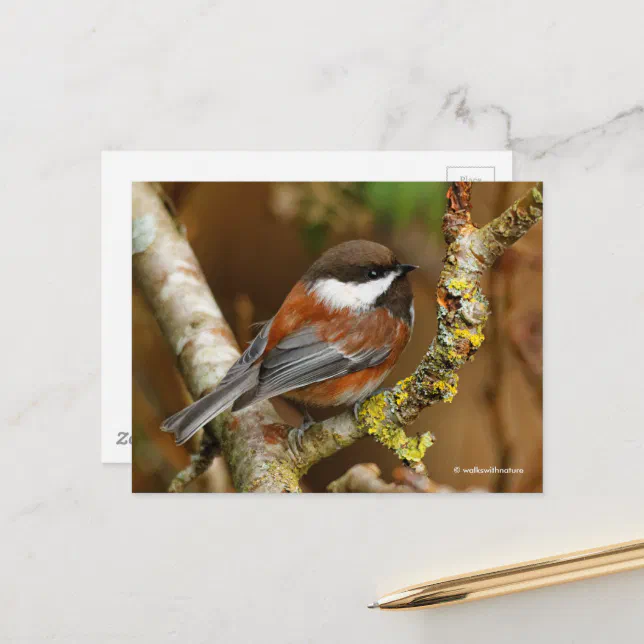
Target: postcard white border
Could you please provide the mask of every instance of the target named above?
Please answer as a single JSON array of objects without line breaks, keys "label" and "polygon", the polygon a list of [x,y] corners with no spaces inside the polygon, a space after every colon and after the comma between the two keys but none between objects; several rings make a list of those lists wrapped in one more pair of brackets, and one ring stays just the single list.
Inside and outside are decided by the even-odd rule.
[{"label": "postcard white border", "polygon": [[444,181],[449,165],[463,168],[494,167],[496,181],[512,181],[512,152],[503,151],[364,152],[132,152],[111,151],[102,153],[102,328],[101,332],[102,354],[101,383],[102,391],[101,455],[103,463],[131,463],[130,439],[132,410],[131,273],[131,183],[137,181],[432,181]]}]

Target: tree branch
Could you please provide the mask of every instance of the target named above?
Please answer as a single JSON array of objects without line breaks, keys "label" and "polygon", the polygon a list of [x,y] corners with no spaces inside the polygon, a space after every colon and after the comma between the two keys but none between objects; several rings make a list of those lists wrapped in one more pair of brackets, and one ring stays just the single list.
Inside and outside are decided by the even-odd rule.
[{"label": "tree branch", "polygon": [[451,402],[457,392],[458,377],[456,373],[477,352],[484,340],[483,330],[489,313],[489,305],[481,289],[481,276],[505,250],[525,234],[542,216],[542,184],[538,184],[485,227],[479,229],[471,222],[471,182],[455,182],[449,188],[447,211],[444,216],[443,231],[448,247],[437,289],[438,314],[438,332],[421,362],[412,375],[397,383],[392,389],[370,397],[359,409],[357,424],[348,412],[310,428],[303,438],[303,454],[298,458],[298,467],[304,471],[317,462],[368,433],[396,453],[405,463],[418,463],[434,440],[429,432],[410,438],[403,429],[415,420],[423,409],[439,402]]},{"label": "tree branch", "polygon": [[433,493],[448,489],[437,485],[424,475],[415,473],[406,467],[394,470],[394,476],[395,482],[387,483],[380,478],[381,474],[379,467],[373,463],[354,465],[342,476],[328,485],[327,490],[333,493]]},{"label": "tree branch", "polygon": [[[438,285],[438,332],[416,370],[390,390],[371,397],[360,407],[357,423],[349,412],[312,426],[304,435],[302,451],[295,456],[288,448],[287,438],[288,428],[277,416],[269,402],[264,402],[233,414],[228,412],[216,417],[209,429],[222,447],[237,491],[300,492],[299,479],[311,466],[366,435],[370,435],[396,453],[405,463],[414,464],[421,475],[425,470],[420,462],[433,439],[429,432],[413,437],[406,436],[404,428],[415,420],[424,408],[442,401],[451,402],[457,391],[457,371],[474,355],[485,339],[482,332],[488,315],[488,303],[481,290],[480,276],[507,248],[525,234],[542,216],[541,183],[536,186],[501,215],[480,230],[471,223],[471,183],[457,182],[450,187],[443,229],[448,248]],[[188,242],[178,231],[157,191],[148,184],[133,184],[133,256],[134,275],[152,308],[164,334],[174,349],[189,390],[195,398],[211,391],[239,354],[233,338],[211,294]],[[210,457],[207,453],[198,468],[201,472]],[[188,479],[197,468],[193,462],[193,470],[184,477]]]},{"label": "tree branch", "polygon": [[[161,194],[152,184],[134,183],[133,191],[133,276],[148,302],[164,335],[177,357],[179,367],[191,395],[196,399],[211,391],[240,355],[234,337],[214,299],[191,247],[176,225]],[[188,468],[178,475],[171,485],[171,491],[181,491],[193,479],[208,468],[217,452],[215,445],[220,446],[230,467],[234,485],[237,490],[259,489],[269,492],[299,491],[299,478],[293,469],[279,467],[286,451],[283,444],[288,430],[267,400],[233,415],[229,412],[220,415],[205,429],[211,435],[201,442],[199,453]]]},{"label": "tree branch", "polygon": [[352,467],[342,476],[328,485],[327,490],[333,493],[413,493],[417,491],[410,487],[395,483],[387,483],[380,478],[381,472],[377,465],[373,463],[367,464],[359,464]]}]

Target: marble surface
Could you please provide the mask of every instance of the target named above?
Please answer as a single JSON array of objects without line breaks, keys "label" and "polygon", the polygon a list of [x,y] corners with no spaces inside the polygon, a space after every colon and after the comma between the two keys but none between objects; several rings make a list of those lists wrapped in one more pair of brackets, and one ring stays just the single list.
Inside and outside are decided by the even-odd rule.
[{"label": "marble surface", "polygon": [[[56,3],[13,3],[3,8],[3,98],[0,111],[2,141],[3,247],[0,263],[4,293],[1,464],[3,469],[0,642],[206,642],[451,641],[641,641],[644,571],[441,610],[392,615],[365,610],[377,594],[432,577],[644,536],[644,405],[642,393],[644,290],[641,268],[643,225],[644,113],[639,2],[616,2],[592,10],[587,3],[431,2],[246,2],[191,0],[172,7],[149,1],[132,3],[88,0]],[[100,151],[107,149],[498,149],[514,150],[516,179],[546,181],[545,443],[546,495],[531,497],[436,497],[422,507],[412,498],[275,498],[131,496],[128,467],[100,465]]]}]

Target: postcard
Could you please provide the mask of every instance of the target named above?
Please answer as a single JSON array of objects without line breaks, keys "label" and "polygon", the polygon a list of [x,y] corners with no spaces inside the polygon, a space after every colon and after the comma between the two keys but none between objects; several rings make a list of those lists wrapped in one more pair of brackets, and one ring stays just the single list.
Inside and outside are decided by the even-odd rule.
[{"label": "postcard", "polygon": [[[131,459],[133,492],[539,492],[542,488],[542,184],[492,181],[504,172],[499,163],[456,162],[442,166],[441,182],[425,180],[421,153],[363,153],[363,164],[345,153],[261,154],[254,171],[237,167],[245,155],[219,154],[228,169],[201,167],[194,178],[170,167],[135,172],[118,153],[104,160],[104,226],[111,170],[129,185],[128,267],[117,281],[113,262],[106,290],[120,305],[104,308],[104,386],[104,392],[103,461]],[[112,338],[127,325],[129,355],[119,364]],[[301,157],[297,172],[280,167]]]}]

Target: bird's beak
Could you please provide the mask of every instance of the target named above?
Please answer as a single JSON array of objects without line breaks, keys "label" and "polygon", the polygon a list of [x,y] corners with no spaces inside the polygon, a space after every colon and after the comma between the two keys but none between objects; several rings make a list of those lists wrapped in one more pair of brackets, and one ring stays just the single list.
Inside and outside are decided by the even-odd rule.
[{"label": "bird's beak", "polygon": [[414,265],[404,264],[400,264],[398,268],[399,268],[400,272],[401,275],[405,275],[410,272],[415,270],[420,267]]}]

